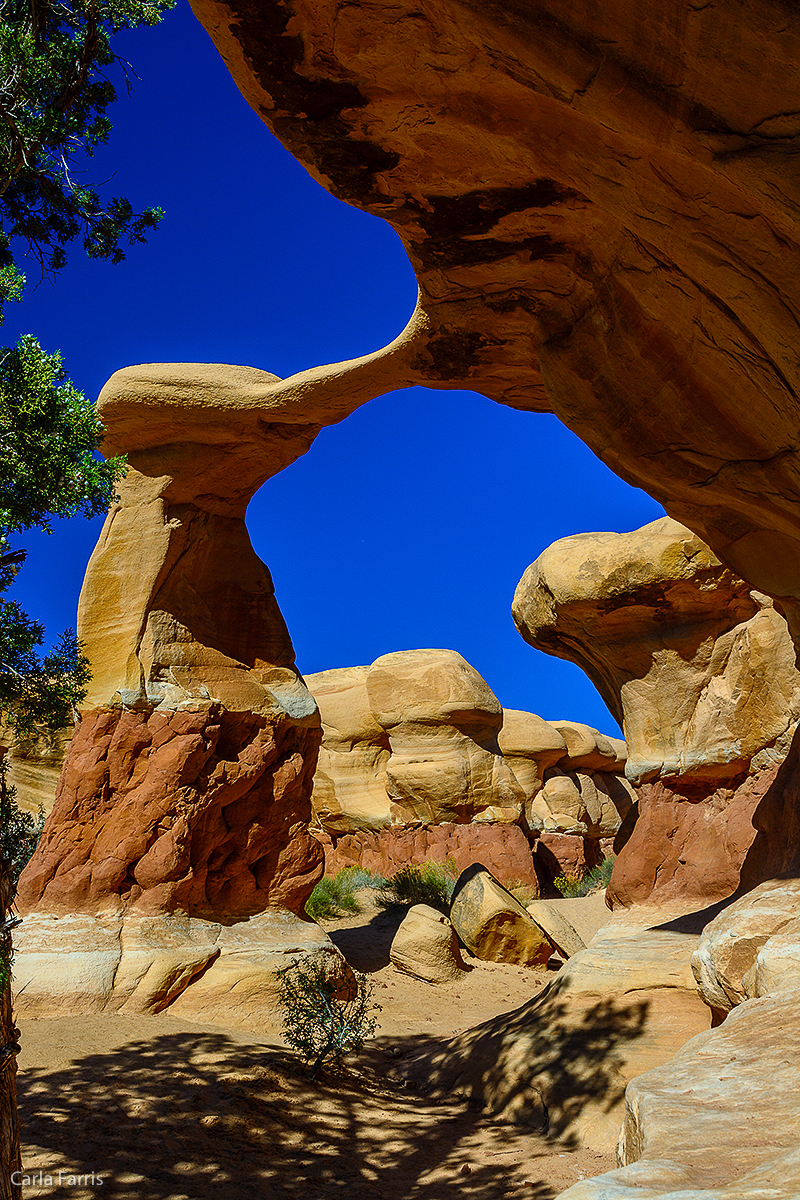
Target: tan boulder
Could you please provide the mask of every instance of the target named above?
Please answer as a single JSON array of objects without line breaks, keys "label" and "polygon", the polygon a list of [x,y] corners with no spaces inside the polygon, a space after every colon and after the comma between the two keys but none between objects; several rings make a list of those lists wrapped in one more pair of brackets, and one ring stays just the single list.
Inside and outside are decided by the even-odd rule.
[{"label": "tan boulder", "polygon": [[544,932],[531,918],[524,907],[480,864],[476,864],[462,873],[457,882],[452,899],[450,918],[459,938],[475,957],[490,961],[512,963],[528,967],[545,966],[552,954],[552,945]]},{"label": "tan boulder", "polygon": [[312,801],[317,818],[327,832],[339,834],[361,829],[380,829],[390,822],[386,767],[390,755],[389,736],[375,717],[370,706],[366,688],[367,666],[328,670],[305,677],[305,681],[319,708],[323,731],[323,739],[315,774]]},{"label": "tan boulder", "polygon": [[546,936],[560,956],[565,959],[570,958],[579,951],[585,948],[585,942],[560,906],[557,901],[549,901],[540,899],[526,905],[526,910]]},{"label": "tan boulder", "polygon": [[746,1000],[793,987],[800,987],[800,881],[795,874],[766,881],[725,908],[704,929],[698,946],[692,957],[692,967],[701,996],[715,1010],[726,1013]]},{"label": "tan boulder", "polygon": [[543,776],[546,769],[554,765],[566,754],[567,748],[563,736],[551,724],[535,714],[517,710],[504,709],[502,725],[498,734],[498,745],[525,794],[526,806],[543,787]]},{"label": "tan boulder", "polygon": [[596,838],[606,838],[614,836],[635,798],[635,791],[623,777],[606,773],[589,774],[550,768],[546,773],[542,790],[530,808],[532,826],[548,833],[576,834]]},{"label": "tan boulder", "polygon": [[496,738],[502,722],[502,707],[479,674],[456,652],[449,650],[412,650],[386,654],[374,662],[367,673],[367,691],[372,712],[389,737],[391,753],[386,769],[392,823],[408,824],[418,822],[516,821],[521,815],[525,795],[500,751]]},{"label": "tan boulder", "polygon": [[390,959],[396,968],[432,983],[444,983],[459,977],[466,970],[453,926],[446,916],[427,905],[422,904],[411,907],[398,929],[390,947]]},{"label": "tan boulder", "polygon": [[627,777],[636,784],[661,776],[721,780],[741,774],[760,750],[776,741],[796,721],[800,711],[800,681],[786,624],[766,598],[752,594],[750,587],[727,570],[693,533],[668,517],[630,533],[583,534],[554,543],[526,572],[516,591],[513,609],[519,631],[533,646],[575,661],[587,672],[626,731]]}]

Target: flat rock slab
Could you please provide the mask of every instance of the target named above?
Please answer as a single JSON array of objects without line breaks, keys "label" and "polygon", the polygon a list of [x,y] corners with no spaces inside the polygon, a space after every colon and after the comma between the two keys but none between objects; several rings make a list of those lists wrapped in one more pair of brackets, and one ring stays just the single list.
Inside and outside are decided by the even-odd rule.
[{"label": "flat rock slab", "polygon": [[719,1028],[694,1036],[671,1061],[638,1077],[627,1088],[625,1121],[620,1146],[623,1157],[636,1162],[573,1186],[559,1200],[762,1200],[795,1200],[800,1193],[800,1135],[798,1131],[797,1065],[800,1060],[800,987],[783,993],[747,1001],[736,1008]]},{"label": "flat rock slab", "polygon": [[226,926],[177,914],[133,915],[100,918],[85,914],[62,916],[36,913],[26,916],[14,935],[14,1002],[17,1015],[40,1018],[105,1012],[140,1013],[170,1012],[188,1019],[222,1022],[259,1033],[274,1020],[277,973],[291,962],[306,955],[325,955],[333,971],[348,972],[344,959],[320,926],[275,908],[250,919]]}]

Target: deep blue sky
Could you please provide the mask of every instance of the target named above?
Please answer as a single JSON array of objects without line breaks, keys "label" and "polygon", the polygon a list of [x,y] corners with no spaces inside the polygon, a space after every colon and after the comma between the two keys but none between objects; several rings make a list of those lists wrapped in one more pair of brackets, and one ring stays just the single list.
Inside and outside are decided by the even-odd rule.
[{"label": "deep blue sky", "polygon": [[[388,225],[332,198],[284,151],[240,96],[210,40],[182,0],[161,27],[127,34],[115,46],[141,77],[130,100],[121,82],[110,143],[91,161],[87,182],[110,180],[106,193],[127,195],[138,209],[156,203],[167,211],[162,226],[119,267],[87,261],[77,245],[55,287],[37,281],[31,266],[26,301],[10,310],[1,336],[7,345],[24,332],[34,333],[48,351],[61,349],[73,382],[94,399],[113,370],[142,361],[240,362],[283,375],[376,350],[397,335],[413,310],[417,287],[402,246]],[[616,724],[580,669],[532,650],[518,636],[509,612],[514,589],[526,566],[555,539],[584,530],[631,530],[663,514],[659,504],[615,477],[557,419],[508,410],[476,394],[411,389],[377,399],[319,437],[308,454],[262,487],[247,518],[254,545],[272,572],[302,672],[367,662],[391,650],[425,647],[455,648],[480,671],[504,705],[579,720],[613,733]],[[52,537],[32,533],[23,540],[30,553],[12,594],[53,634],[74,623],[78,592],[101,523],[62,522]]]}]

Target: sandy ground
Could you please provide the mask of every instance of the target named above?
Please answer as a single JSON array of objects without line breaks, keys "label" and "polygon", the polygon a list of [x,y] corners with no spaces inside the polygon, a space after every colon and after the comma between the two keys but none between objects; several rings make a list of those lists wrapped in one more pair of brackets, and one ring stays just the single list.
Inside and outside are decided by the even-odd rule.
[{"label": "sandy ground", "polygon": [[463,1101],[439,1103],[417,1093],[396,1076],[397,1058],[526,1002],[546,981],[548,974],[467,959],[472,969],[453,984],[433,986],[396,971],[387,960],[396,920],[371,908],[357,917],[323,924],[351,963],[375,980],[375,999],[382,1007],[378,1035],[362,1055],[342,1069],[327,1068],[313,1084],[273,1032],[260,1036],[217,1026],[202,1026],[163,1015],[147,1017],[95,1016],[19,1022],[22,1033],[19,1087],[26,1197],[115,1198],[127,1200],[208,1200],[212,1197],[241,1198],[346,1197],[350,1200],[500,1200],[505,1197],[551,1200],[571,1184],[613,1167],[612,1157],[571,1149],[514,1127],[497,1123]]}]

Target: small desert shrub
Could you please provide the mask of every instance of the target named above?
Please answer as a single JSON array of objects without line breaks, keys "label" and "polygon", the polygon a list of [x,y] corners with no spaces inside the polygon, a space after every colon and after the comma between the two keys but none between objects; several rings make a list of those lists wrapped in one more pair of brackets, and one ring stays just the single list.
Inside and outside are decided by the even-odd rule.
[{"label": "small desert shrub", "polygon": [[305,906],[307,915],[314,920],[321,920],[359,912],[359,905],[355,893],[355,887],[348,871],[340,871],[334,876],[325,876],[315,886]]},{"label": "small desert shrub", "polygon": [[442,863],[430,861],[419,865],[407,865],[388,880],[376,897],[376,903],[384,909],[409,908],[418,904],[426,904],[448,915],[458,873],[451,858]]},{"label": "small desert shrub", "polygon": [[348,878],[352,881],[352,885],[355,890],[367,889],[378,890],[383,889],[387,882],[386,878],[375,872],[360,866],[352,866],[344,869],[340,874],[344,875],[346,873]]},{"label": "small desert shrub", "polygon": [[606,888],[609,883],[614,863],[614,857],[608,857],[584,876],[569,874],[560,875],[554,879],[554,884],[564,898],[583,897],[594,891]]},{"label": "small desert shrub", "polygon": [[374,1015],[381,1007],[371,1002],[375,984],[364,975],[353,972],[352,979],[346,982],[332,972],[328,964],[312,957],[297,961],[279,973],[278,1001],[283,1011],[282,1030],[286,1042],[302,1056],[313,1080],[327,1058],[338,1062],[347,1054],[360,1052],[367,1038],[373,1036],[377,1028],[377,1019]]},{"label": "small desert shrub", "polygon": [[514,880],[505,885],[506,889],[525,907],[538,897],[538,889],[534,886],[530,884],[526,884],[519,880]]}]

